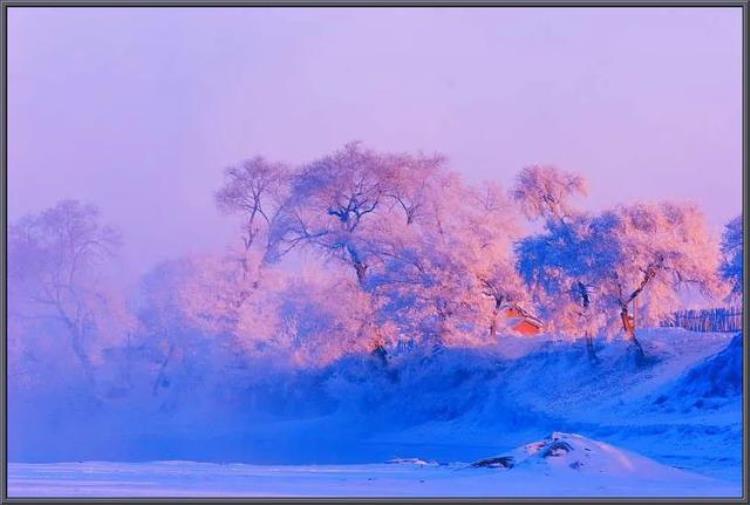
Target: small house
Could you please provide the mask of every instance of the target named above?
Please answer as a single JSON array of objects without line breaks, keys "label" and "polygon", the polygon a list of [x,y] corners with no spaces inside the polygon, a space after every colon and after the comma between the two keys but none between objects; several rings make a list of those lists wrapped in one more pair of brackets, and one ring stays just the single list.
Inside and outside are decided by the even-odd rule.
[{"label": "small house", "polygon": [[504,308],[504,313],[508,321],[510,327],[515,331],[525,336],[531,336],[538,335],[543,329],[543,323],[537,318],[516,305],[512,305]]}]

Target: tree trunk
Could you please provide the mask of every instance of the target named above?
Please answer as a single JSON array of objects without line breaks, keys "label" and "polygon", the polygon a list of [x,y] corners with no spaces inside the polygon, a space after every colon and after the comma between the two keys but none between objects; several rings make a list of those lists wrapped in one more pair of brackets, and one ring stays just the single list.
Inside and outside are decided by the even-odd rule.
[{"label": "tree trunk", "polygon": [[622,305],[620,315],[622,324],[628,341],[633,344],[636,350],[636,363],[641,364],[645,358],[645,354],[641,345],[636,336],[635,323],[631,317],[627,308],[627,305]]},{"label": "tree trunk", "polygon": [[360,287],[365,288],[365,279],[366,273],[368,266],[362,261],[360,256],[356,249],[350,245],[346,245],[346,249],[348,252],[353,266],[355,270]]},{"label": "tree trunk", "polygon": [[383,365],[388,365],[388,355],[386,350],[383,345],[379,344],[371,351],[371,355],[379,361]]},{"label": "tree trunk", "polygon": [[153,395],[156,396],[158,392],[158,388],[161,382],[164,380],[166,368],[173,353],[174,348],[174,344],[170,343],[168,351],[166,356],[162,363],[161,363],[159,371],[153,385],[152,392]]},{"label": "tree trunk", "polygon": [[358,338],[370,338],[370,355],[378,359],[385,365],[388,363],[388,352],[385,346],[386,342],[382,335],[380,328],[377,324],[364,322],[358,331]]},{"label": "tree trunk", "polygon": [[72,339],[71,343],[74,353],[79,361],[84,371],[85,376],[87,381],[92,384],[94,383],[94,376],[92,366],[88,356],[81,344],[77,336]]},{"label": "tree trunk", "polygon": [[[590,302],[588,287],[578,280],[577,285],[581,301],[582,310],[581,314],[584,320],[588,313]],[[599,361],[594,348],[593,338],[589,333],[588,328],[585,332],[585,337],[587,354],[590,361],[596,363]],[[583,322],[588,325],[588,320]]]},{"label": "tree trunk", "polygon": [[362,287],[364,287],[366,271],[368,267],[359,262],[355,262],[354,265],[359,285]]},{"label": "tree trunk", "polygon": [[636,360],[637,364],[642,364],[645,354],[641,345],[636,336],[635,325],[635,319],[629,315],[628,308],[628,304],[635,301],[637,297],[644,290],[647,285],[663,267],[664,257],[659,257],[657,262],[649,265],[644,274],[644,276],[639,285],[630,295],[627,299],[620,301],[621,307],[621,311],[620,315],[624,330],[628,339],[636,348]]},{"label": "tree trunk", "polygon": [[93,369],[89,358],[83,346],[82,337],[82,330],[79,325],[69,319],[59,307],[58,309],[66,326],[67,326],[70,333],[70,339],[71,349],[81,365],[87,381],[92,385],[94,384],[94,378]]},{"label": "tree trunk", "polygon": [[594,363],[598,363],[599,359],[596,354],[593,341],[593,337],[587,331],[585,334],[586,347],[587,351],[587,355],[590,361]]},{"label": "tree trunk", "polygon": [[448,322],[449,314],[446,308],[445,309],[439,301],[437,307],[438,324],[437,333],[432,337],[433,343],[432,348],[433,352],[439,352],[444,346],[445,342],[452,332]]},{"label": "tree trunk", "polygon": [[502,304],[502,298],[495,298],[495,302],[492,314],[492,317],[490,327],[490,334],[491,338],[495,338],[497,334],[497,329],[498,323],[497,321],[500,314],[500,308]]}]

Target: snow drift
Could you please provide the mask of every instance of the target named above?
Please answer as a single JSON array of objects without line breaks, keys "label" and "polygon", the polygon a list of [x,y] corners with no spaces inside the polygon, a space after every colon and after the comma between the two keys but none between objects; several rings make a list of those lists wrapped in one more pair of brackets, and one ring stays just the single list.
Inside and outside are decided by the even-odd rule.
[{"label": "snow drift", "polygon": [[742,333],[738,333],[733,338],[730,343],[725,349],[690,369],[678,382],[672,395],[699,399],[704,398],[722,397],[726,398],[741,395],[743,386],[742,375],[743,371],[742,365],[743,338]]},{"label": "snow drift", "polygon": [[577,434],[555,432],[544,439],[521,446],[508,454],[484,459],[472,463],[472,468],[502,468],[510,470],[526,469],[547,474],[551,472],[567,472],[572,471],[590,474],[602,473],[619,476],[636,475],[667,479],[682,474],[678,470],[658,463],[646,457],[621,449],[609,444],[591,439]]}]

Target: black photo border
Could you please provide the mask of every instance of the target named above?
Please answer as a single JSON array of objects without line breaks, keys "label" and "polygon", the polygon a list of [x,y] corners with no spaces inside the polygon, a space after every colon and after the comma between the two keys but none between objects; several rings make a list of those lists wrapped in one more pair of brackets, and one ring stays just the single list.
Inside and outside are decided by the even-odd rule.
[{"label": "black photo border", "polygon": [[[8,133],[7,88],[8,10],[15,8],[53,7],[58,8],[95,7],[164,8],[258,8],[263,7],[286,8],[312,7],[323,8],[418,8],[422,7],[445,8],[508,7],[535,8],[655,8],[715,8],[719,7],[742,9],[742,215],[747,217],[748,205],[748,77],[748,29],[750,18],[750,0],[569,0],[347,0],[152,0],[0,0],[0,91],[2,99],[0,103],[0,214],[0,251],[2,286],[0,290],[0,316],[2,335],[0,350],[0,475],[0,504],[59,504],[82,503],[91,504],[148,503],[161,504],[176,503],[323,504],[333,503],[376,504],[391,503],[395,504],[420,503],[428,504],[493,503],[663,503],[748,503],[748,461],[750,457],[748,438],[748,362],[750,355],[747,336],[743,333],[743,398],[742,419],[743,469],[742,496],[735,498],[688,498],[684,497],[596,498],[577,497],[555,498],[514,497],[458,498],[433,497],[415,498],[387,497],[377,498],[337,497],[265,498],[203,497],[157,498],[145,497],[90,498],[82,497],[58,498],[8,497],[7,477],[8,473],[7,449],[8,445],[7,413],[8,409],[7,372],[7,226],[8,169],[7,147]],[[747,328],[750,317],[747,310],[748,282],[747,270],[750,263],[747,253],[744,258],[743,328]],[[743,237],[748,237],[748,220],[743,218]]]}]

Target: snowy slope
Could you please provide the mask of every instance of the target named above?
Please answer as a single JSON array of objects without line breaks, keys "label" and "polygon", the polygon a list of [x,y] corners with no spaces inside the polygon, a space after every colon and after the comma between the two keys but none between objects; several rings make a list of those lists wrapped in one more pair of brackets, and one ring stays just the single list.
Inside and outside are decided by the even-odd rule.
[{"label": "snowy slope", "polygon": [[665,395],[664,402],[670,401],[669,395],[674,399],[685,398],[692,398],[696,400],[694,405],[702,405],[706,399],[730,398],[742,394],[742,334],[736,334],[724,350],[693,367],[678,380],[674,388]]},{"label": "snowy slope", "polygon": [[[741,479],[741,395],[734,394],[717,400],[705,398],[701,404],[691,395],[680,395],[669,402],[658,401],[665,391],[675,391],[694,368],[709,362],[726,348],[733,334],[700,334],[677,329],[657,329],[643,332],[641,339],[652,361],[648,367],[636,369],[627,353],[626,345],[620,343],[598,344],[599,364],[588,363],[584,346],[558,342],[512,342],[509,347],[514,359],[498,361],[494,366],[497,372],[492,377],[479,367],[479,380],[467,379],[463,387],[444,388],[442,397],[447,404],[468,404],[472,395],[478,398],[461,415],[446,419],[433,419],[400,430],[374,435],[378,442],[395,448],[422,445],[421,457],[431,458],[460,455],[460,448],[447,446],[435,447],[435,440],[447,443],[461,439],[463,453],[479,458],[481,448],[492,448],[498,452],[507,451],[529,439],[541,437],[552,431],[567,431],[580,433],[642,453],[663,463],[735,481]],[[439,368],[449,374],[452,365],[447,356]],[[409,398],[410,403],[418,403],[418,398]]]}]

